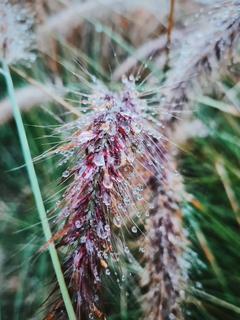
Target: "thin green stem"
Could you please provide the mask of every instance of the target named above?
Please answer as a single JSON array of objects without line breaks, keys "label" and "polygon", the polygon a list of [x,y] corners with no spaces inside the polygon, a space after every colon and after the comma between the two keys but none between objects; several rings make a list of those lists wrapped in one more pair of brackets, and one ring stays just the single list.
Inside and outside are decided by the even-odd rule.
[{"label": "thin green stem", "polygon": [[[30,181],[32,190],[35,200],[45,237],[47,242],[52,236],[52,235],[48,221],[43,202],[37,178],[33,164],[31,155],[25,131],[20,112],[16,101],[14,92],[14,88],[9,68],[5,61],[3,59],[2,63],[4,74],[6,81],[8,92],[11,102],[14,116],[16,123],[21,145]],[[76,320],[76,318],[70,298],[65,282],[58,256],[55,246],[52,244],[48,246],[53,265],[63,299],[67,312],[69,320]]]}]

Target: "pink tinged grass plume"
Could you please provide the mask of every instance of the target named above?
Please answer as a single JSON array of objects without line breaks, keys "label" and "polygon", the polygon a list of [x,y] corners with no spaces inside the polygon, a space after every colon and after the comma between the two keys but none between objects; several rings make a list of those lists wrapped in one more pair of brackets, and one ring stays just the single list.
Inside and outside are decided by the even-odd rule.
[{"label": "pink tinged grass plume", "polygon": [[[141,99],[142,94],[137,92],[133,77],[129,80],[123,79],[124,87],[120,93],[114,93],[109,91],[100,84],[96,85],[93,95],[84,95],[89,98],[83,104],[89,104],[85,115],[74,122],[63,126],[62,130],[72,132],[67,142],[50,153],[56,153],[64,155],[60,163],[69,161],[68,169],[63,172],[61,183],[67,181],[67,187],[61,202],[57,204],[58,214],[58,219],[63,222],[62,227],[42,248],[42,250],[54,241],[58,239],[57,247],[67,248],[67,252],[63,267],[65,278],[77,318],[79,319],[96,318],[105,319],[102,280],[103,274],[109,274],[109,266],[113,263],[119,264],[126,251],[123,228],[127,228],[133,236],[138,236],[142,233],[133,217],[139,217],[140,212],[152,211],[153,198],[159,195],[155,191],[163,184],[165,172],[171,169],[166,159],[167,151],[167,140],[145,119],[148,109],[146,100]],[[64,304],[59,296],[45,320],[56,319],[66,319]]]},{"label": "pink tinged grass plume", "polygon": [[183,318],[180,306],[185,296],[185,291],[188,281],[187,271],[189,267],[189,263],[182,258],[185,252],[186,242],[181,224],[181,213],[178,204],[180,200],[181,190],[181,182],[173,179],[169,173],[165,171],[165,181],[159,186],[157,191],[159,195],[156,199],[152,214],[146,222],[147,236],[145,240],[145,253],[146,266],[142,276],[142,283],[146,285],[146,277],[148,280],[148,289],[145,297],[144,308],[146,315],[144,319],[155,320],[174,320]]}]

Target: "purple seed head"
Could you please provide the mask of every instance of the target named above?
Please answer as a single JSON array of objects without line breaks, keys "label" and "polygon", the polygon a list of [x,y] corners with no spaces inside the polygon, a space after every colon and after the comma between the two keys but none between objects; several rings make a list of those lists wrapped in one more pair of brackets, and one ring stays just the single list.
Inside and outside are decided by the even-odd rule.
[{"label": "purple seed head", "polygon": [[[68,186],[62,201],[57,207],[61,208],[58,217],[65,220],[64,225],[46,245],[57,239],[59,239],[57,247],[69,246],[68,254],[63,267],[65,272],[66,280],[77,316],[87,318],[90,313],[104,320],[104,310],[102,298],[101,275],[109,265],[107,259],[118,260],[120,246],[124,247],[124,242],[118,236],[123,224],[130,224],[130,229],[134,236],[138,233],[138,229],[131,217],[133,213],[137,213],[141,210],[147,211],[154,195],[154,183],[156,191],[164,177],[163,172],[168,165],[166,158],[167,142],[144,118],[146,101],[140,99],[140,94],[136,90],[134,82],[126,80],[123,90],[119,93],[113,93],[101,87],[88,98],[89,109],[85,116],[68,125],[64,126],[64,130],[70,127],[73,132],[67,143],[56,149],[56,153],[68,152],[69,168],[63,172],[62,182],[69,179]],[[51,318],[58,316],[59,310],[65,309],[59,300]]]}]

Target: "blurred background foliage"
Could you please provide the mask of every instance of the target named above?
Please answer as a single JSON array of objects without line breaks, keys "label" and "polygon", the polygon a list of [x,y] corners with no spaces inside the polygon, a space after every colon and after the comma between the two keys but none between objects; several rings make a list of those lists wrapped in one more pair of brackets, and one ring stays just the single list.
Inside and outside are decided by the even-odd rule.
[{"label": "blurred background foliage", "polygon": [[[240,319],[240,236],[239,232],[240,216],[240,156],[239,87],[236,75],[221,79],[227,92],[234,92],[236,112],[232,113],[222,107],[222,101],[215,96],[196,105],[187,121],[183,121],[172,135],[173,139],[184,151],[179,150],[177,157],[179,171],[184,179],[185,195],[181,205],[185,230],[193,254],[198,258],[196,263],[191,266],[190,279],[190,290],[194,298],[186,308],[185,319],[202,319],[235,320]],[[36,21],[36,60],[15,65],[17,69],[44,86],[46,90],[66,99],[75,99],[67,89],[85,92],[86,86],[81,78],[89,80],[87,72],[103,81],[110,88],[117,89],[122,74],[129,74],[141,68],[142,80],[152,72],[146,84],[150,86],[161,84],[164,77],[162,70],[165,63],[165,52],[162,37],[166,34],[169,11],[169,3],[165,0],[141,2],[137,1],[61,1],[27,0],[17,2],[27,4],[34,13]],[[0,74],[0,134],[1,140],[0,151],[1,155],[0,162],[1,173],[0,182],[1,197],[0,204],[0,258],[1,278],[0,319],[5,320],[42,319],[46,305],[41,306],[48,296],[54,275],[48,253],[37,253],[44,240],[29,183],[9,100],[7,96],[4,78]],[[52,130],[63,123],[71,121],[77,117],[59,104],[53,97],[12,71],[15,88],[33,158],[38,157],[64,137],[64,133],[52,136]],[[106,284],[115,294],[106,293],[106,308],[109,319],[140,319],[142,315],[139,304],[140,288],[134,288],[130,281],[128,296],[116,289],[111,281]],[[51,196],[63,169],[50,158],[35,163],[40,185],[47,210],[56,202],[57,196]],[[174,23],[176,29],[182,31],[187,19],[192,20],[196,12],[215,1],[175,0]],[[80,100],[75,102],[67,101],[75,107],[80,107]],[[78,60],[84,67],[79,66]]]}]

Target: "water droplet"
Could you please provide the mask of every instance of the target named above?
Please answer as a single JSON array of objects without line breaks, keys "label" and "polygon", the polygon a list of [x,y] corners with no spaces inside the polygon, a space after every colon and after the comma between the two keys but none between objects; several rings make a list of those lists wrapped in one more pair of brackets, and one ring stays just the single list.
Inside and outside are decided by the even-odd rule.
[{"label": "water droplet", "polygon": [[137,212],[136,215],[139,219],[141,217],[141,213],[139,212]]},{"label": "water droplet", "polygon": [[150,213],[149,215],[149,212],[145,212],[145,216],[148,217],[149,217]]},{"label": "water droplet", "polygon": [[143,198],[143,197],[140,193],[139,195],[138,193],[137,198],[139,201],[144,199]]},{"label": "water droplet", "polygon": [[133,194],[137,195],[139,192],[137,188],[134,188],[133,190]]},{"label": "water droplet", "polygon": [[143,188],[142,184],[138,184],[137,187],[138,190],[141,191],[143,190]]},{"label": "water droplet", "polygon": [[169,320],[176,320],[177,319],[172,312],[171,314],[170,312],[169,316]]},{"label": "water droplet", "polygon": [[174,170],[173,173],[175,176],[178,176],[178,171],[176,170]]},{"label": "water droplet", "polygon": [[[130,92],[130,97],[133,98],[138,98],[139,96],[139,92],[135,91],[131,91],[133,92]],[[134,90],[134,87],[133,88]]]},{"label": "water droplet", "polygon": [[145,251],[145,249],[143,248],[139,248],[139,252],[140,252],[144,253]]},{"label": "water droplet", "polygon": [[128,254],[130,252],[128,247],[125,247],[124,251]]},{"label": "water droplet", "polygon": [[30,53],[29,55],[29,59],[32,63],[33,62],[35,61],[37,57],[36,58],[36,54],[32,53]]},{"label": "water droplet", "polygon": [[130,152],[127,157],[130,162],[133,162],[135,157],[133,153],[131,152]]},{"label": "water droplet", "polygon": [[133,233],[137,233],[137,229],[134,225],[131,230],[132,230]]},{"label": "water droplet", "polygon": [[111,180],[110,179],[109,175],[107,174],[104,175],[103,183],[104,187],[108,189],[111,189],[113,186],[113,184]]},{"label": "water droplet", "polygon": [[107,231],[110,231],[110,226],[109,225],[105,225],[104,229]]},{"label": "water droplet", "polygon": [[103,123],[101,126],[101,127],[104,131],[108,131],[109,129],[109,125],[107,123]]},{"label": "water droplet", "polygon": [[181,298],[185,298],[185,294],[184,290],[180,290],[180,292],[179,293]]},{"label": "water droplet", "polygon": [[89,315],[89,319],[94,319],[94,316],[91,312]]},{"label": "water droplet", "polygon": [[125,276],[123,275],[122,277],[122,281],[125,281]]},{"label": "water droplet", "polygon": [[134,132],[139,133],[142,131],[142,124],[137,122],[133,123],[133,124],[132,128]]},{"label": "water droplet", "polygon": [[131,204],[130,203],[130,197],[129,196],[125,196],[123,199],[124,203],[127,205]]},{"label": "water droplet", "polygon": [[118,254],[116,253],[111,253],[111,257],[113,261],[119,261]]},{"label": "water droplet", "polygon": [[93,162],[98,166],[103,166],[105,165],[104,156],[102,152],[97,153],[94,157],[94,158]]},{"label": "water droplet", "polygon": [[133,75],[130,75],[129,78],[129,80],[133,82],[135,79]]},{"label": "water droplet", "polygon": [[106,269],[105,273],[107,274],[105,275],[110,275],[111,274],[109,269]]},{"label": "water droplet", "polygon": [[122,83],[126,84],[128,81],[126,75],[123,75],[122,78]]},{"label": "water droplet", "polygon": [[84,236],[83,235],[80,239],[80,243],[85,243],[86,241],[86,237]]},{"label": "water droplet", "polygon": [[76,222],[75,220],[75,224],[76,228],[80,228],[81,227],[81,223],[78,219]]},{"label": "water droplet", "polygon": [[104,253],[103,256],[106,261],[108,258],[108,257],[107,253]]},{"label": "water droplet", "polygon": [[68,177],[69,175],[69,171],[67,170],[62,173],[62,177]]}]

